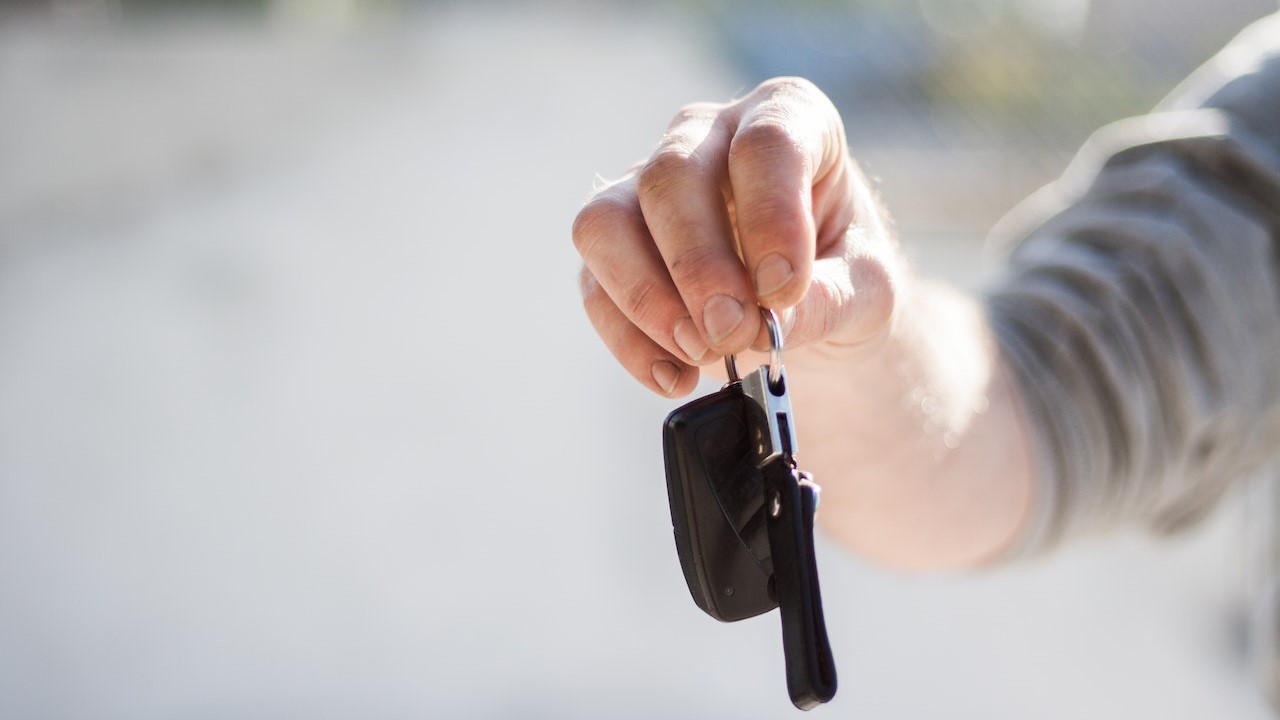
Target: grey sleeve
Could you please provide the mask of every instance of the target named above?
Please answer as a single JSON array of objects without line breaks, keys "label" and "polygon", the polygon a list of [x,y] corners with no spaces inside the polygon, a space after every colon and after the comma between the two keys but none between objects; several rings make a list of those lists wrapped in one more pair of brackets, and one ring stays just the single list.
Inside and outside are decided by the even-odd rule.
[{"label": "grey sleeve", "polygon": [[1039,484],[1036,514],[1023,540],[1022,553],[1040,551],[1065,539],[1138,522],[1163,532],[1203,517],[1233,480],[1255,473],[1280,450],[1280,168],[1280,17],[1274,16],[1252,26],[1148,116],[1109,126],[1092,138],[1062,179],[1017,209],[997,231],[1015,238],[1006,274],[985,296],[990,319],[1005,359],[1014,372],[1035,451]]}]

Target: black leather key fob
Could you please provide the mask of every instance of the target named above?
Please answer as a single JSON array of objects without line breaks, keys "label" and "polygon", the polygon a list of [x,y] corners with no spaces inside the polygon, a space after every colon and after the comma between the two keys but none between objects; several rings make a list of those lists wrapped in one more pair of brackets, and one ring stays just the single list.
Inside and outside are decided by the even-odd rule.
[{"label": "black leather key fob", "polygon": [[779,604],[768,588],[773,569],[764,505],[763,475],[752,461],[746,402],[740,383],[732,383],[715,393],[695,400],[673,411],[664,422],[663,439],[669,502],[677,551],[688,588],[697,606],[718,620],[730,622],[765,613]]}]

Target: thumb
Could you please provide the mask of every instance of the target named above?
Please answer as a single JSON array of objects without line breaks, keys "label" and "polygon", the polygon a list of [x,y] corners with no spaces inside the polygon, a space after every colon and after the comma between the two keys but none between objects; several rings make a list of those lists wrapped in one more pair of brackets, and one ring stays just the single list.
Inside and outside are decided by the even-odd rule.
[{"label": "thumb", "polygon": [[809,286],[800,302],[784,311],[781,318],[786,346],[797,347],[823,342],[838,346],[856,346],[881,335],[889,329],[898,306],[903,272],[901,259],[895,244],[885,238],[857,238],[859,227],[850,228],[844,256],[816,260]]}]

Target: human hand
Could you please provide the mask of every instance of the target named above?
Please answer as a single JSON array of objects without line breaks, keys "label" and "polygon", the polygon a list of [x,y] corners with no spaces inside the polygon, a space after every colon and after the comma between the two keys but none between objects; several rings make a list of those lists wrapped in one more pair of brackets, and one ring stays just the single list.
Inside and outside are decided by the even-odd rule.
[{"label": "human hand", "polygon": [[756,305],[782,310],[788,349],[820,343],[835,348],[858,347],[884,334],[893,316],[899,263],[896,245],[867,182],[848,153],[842,121],[828,98],[810,82],[795,77],[768,80],[742,99],[725,104],[701,103],[685,106],[669,125],[652,156],[594,194],[573,222],[573,240],[585,263],[580,276],[584,306],[594,327],[623,366],[647,387],[666,396],[682,396],[692,391],[699,376],[698,366],[764,343],[765,333]]}]

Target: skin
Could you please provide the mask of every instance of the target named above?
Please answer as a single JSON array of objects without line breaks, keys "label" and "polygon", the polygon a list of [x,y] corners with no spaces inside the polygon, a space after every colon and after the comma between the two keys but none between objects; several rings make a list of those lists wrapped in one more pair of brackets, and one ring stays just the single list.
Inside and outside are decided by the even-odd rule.
[{"label": "skin", "polygon": [[827,532],[872,561],[904,569],[960,568],[991,562],[1015,544],[1032,510],[1034,481],[1029,442],[1014,388],[978,302],[943,285],[914,276],[904,262],[885,213],[848,150],[841,118],[827,97],[805,79],[778,77],[730,104],[698,103],[681,109],[661,137],[652,156],[594,194],[574,220],[573,240],[584,262],[580,278],[584,307],[595,329],[624,368],[650,390],[675,399],[692,393],[703,367],[719,369],[723,355],[736,352],[744,369],[766,360],[747,351],[768,348],[757,304],[781,312],[801,466],[813,473],[824,489],[819,521]]}]

